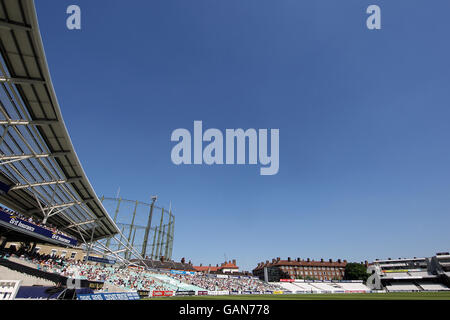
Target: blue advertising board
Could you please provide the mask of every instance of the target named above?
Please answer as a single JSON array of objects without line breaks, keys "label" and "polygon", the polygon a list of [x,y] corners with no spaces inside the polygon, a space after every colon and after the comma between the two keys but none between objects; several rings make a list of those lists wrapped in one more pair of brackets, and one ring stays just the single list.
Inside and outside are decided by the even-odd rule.
[{"label": "blue advertising board", "polygon": [[56,241],[65,245],[76,246],[77,244],[77,240],[60,234],[55,233],[49,230],[19,218],[15,214],[11,215],[7,213],[0,209],[0,221],[8,225],[12,228],[21,230],[25,233],[32,235],[49,238],[49,241],[53,240],[53,242]]},{"label": "blue advertising board", "polygon": [[111,300],[140,300],[140,295],[136,292],[126,292],[122,293],[108,293],[86,294],[77,294],[77,298],[80,300]]},{"label": "blue advertising board", "polygon": [[112,265],[116,263],[116,260],[104,258],[95,257],[91,256],[89,256],[88,259],[88,261],[96,262],[99,263],[110,264]]},{"label": "blue advertising board", "polygon": [[196,273],[194,272],[179,270],[170,270],[170,273],[173,274],[189,274],[193,275]]}]

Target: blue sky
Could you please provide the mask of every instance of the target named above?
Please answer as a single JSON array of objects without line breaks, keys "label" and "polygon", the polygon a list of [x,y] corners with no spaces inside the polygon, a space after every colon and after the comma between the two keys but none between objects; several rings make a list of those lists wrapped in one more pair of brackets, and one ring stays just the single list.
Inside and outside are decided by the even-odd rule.
[{"label": "blue sky", "polygon": [[[251,270],[259,262],[277,257],[328,258],[360,261],[391,257],[429,256],[450,248],[450,149],[448,144],[450,136],[450,45],[448,41],[448,1],[375,1],[214,0],[94,1],[36,0],[39,22],[52,77],[65,121],[82,164],[98,195],[114,196],[120,186],[122,197],[149,202],[152,195],[157,193],[159,205],[168,207],[171,200],[176,217],[174,259],[185,257],[197,264],[214,264],[235,258],[243,269]],[[171,161],[171,132],[179,127],[193,130],[193,120],[202,120],[204,128],[280,128],[280,172],[274,176],[259,176],[259,166],[175,166]],[[376,3],[382,8],[382,30],[370,31],[365,27],[366,7]],[[69,31],[66,27],[66,7],[77,3],[82,9],[82,31]]]}]

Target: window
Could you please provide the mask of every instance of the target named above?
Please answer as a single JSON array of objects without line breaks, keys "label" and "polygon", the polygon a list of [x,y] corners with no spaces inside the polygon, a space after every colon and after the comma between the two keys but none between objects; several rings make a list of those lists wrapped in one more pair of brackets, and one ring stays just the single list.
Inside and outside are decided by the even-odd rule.
[{"label": "window", "polygon": [[61,258],[65,258],[65,257],[67,253],[67,251],[62,251],[61,256]]},{"label": "window", "polygon": [[52,249],[51,252],[51,256],[55,256],[57,252],[57,250],[56,249]]},{"label": "window", "polygon": [[71,255],[71,259],[74,259],[77,253],[78,252],[72,252]]}]

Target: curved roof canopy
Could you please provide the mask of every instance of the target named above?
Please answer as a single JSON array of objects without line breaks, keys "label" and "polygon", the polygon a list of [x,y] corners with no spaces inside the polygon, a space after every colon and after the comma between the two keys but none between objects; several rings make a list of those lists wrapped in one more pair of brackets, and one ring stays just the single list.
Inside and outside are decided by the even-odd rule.
[{"label": "curved roof canopy", "polygon": [[96,195],[81,165],[73,146],[62,116],[52,83],[41,38],[33,0],[0,0],[0,165],[0,203],[25,215],[37,217],[46,221],[80,240],[97,240],[115,235],[119,231]]}]

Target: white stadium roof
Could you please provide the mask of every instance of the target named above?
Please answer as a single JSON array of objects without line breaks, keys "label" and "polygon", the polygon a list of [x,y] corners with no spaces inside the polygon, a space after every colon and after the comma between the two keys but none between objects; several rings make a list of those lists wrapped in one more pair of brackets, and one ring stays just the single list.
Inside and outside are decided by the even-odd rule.
[{"label": "white stadium roof", "polygon": [[103,239],[117,234],[119,230],[106,211],[93,189],[83,169],[73,146],[62,116],[51,79],[45,55],[33,0],[0,0],[0,151],[0,182],[6,190],[0,197],[0,203],[25,215],[46,218],[48,222],[80,240],[93,236],[93,240]]}]

